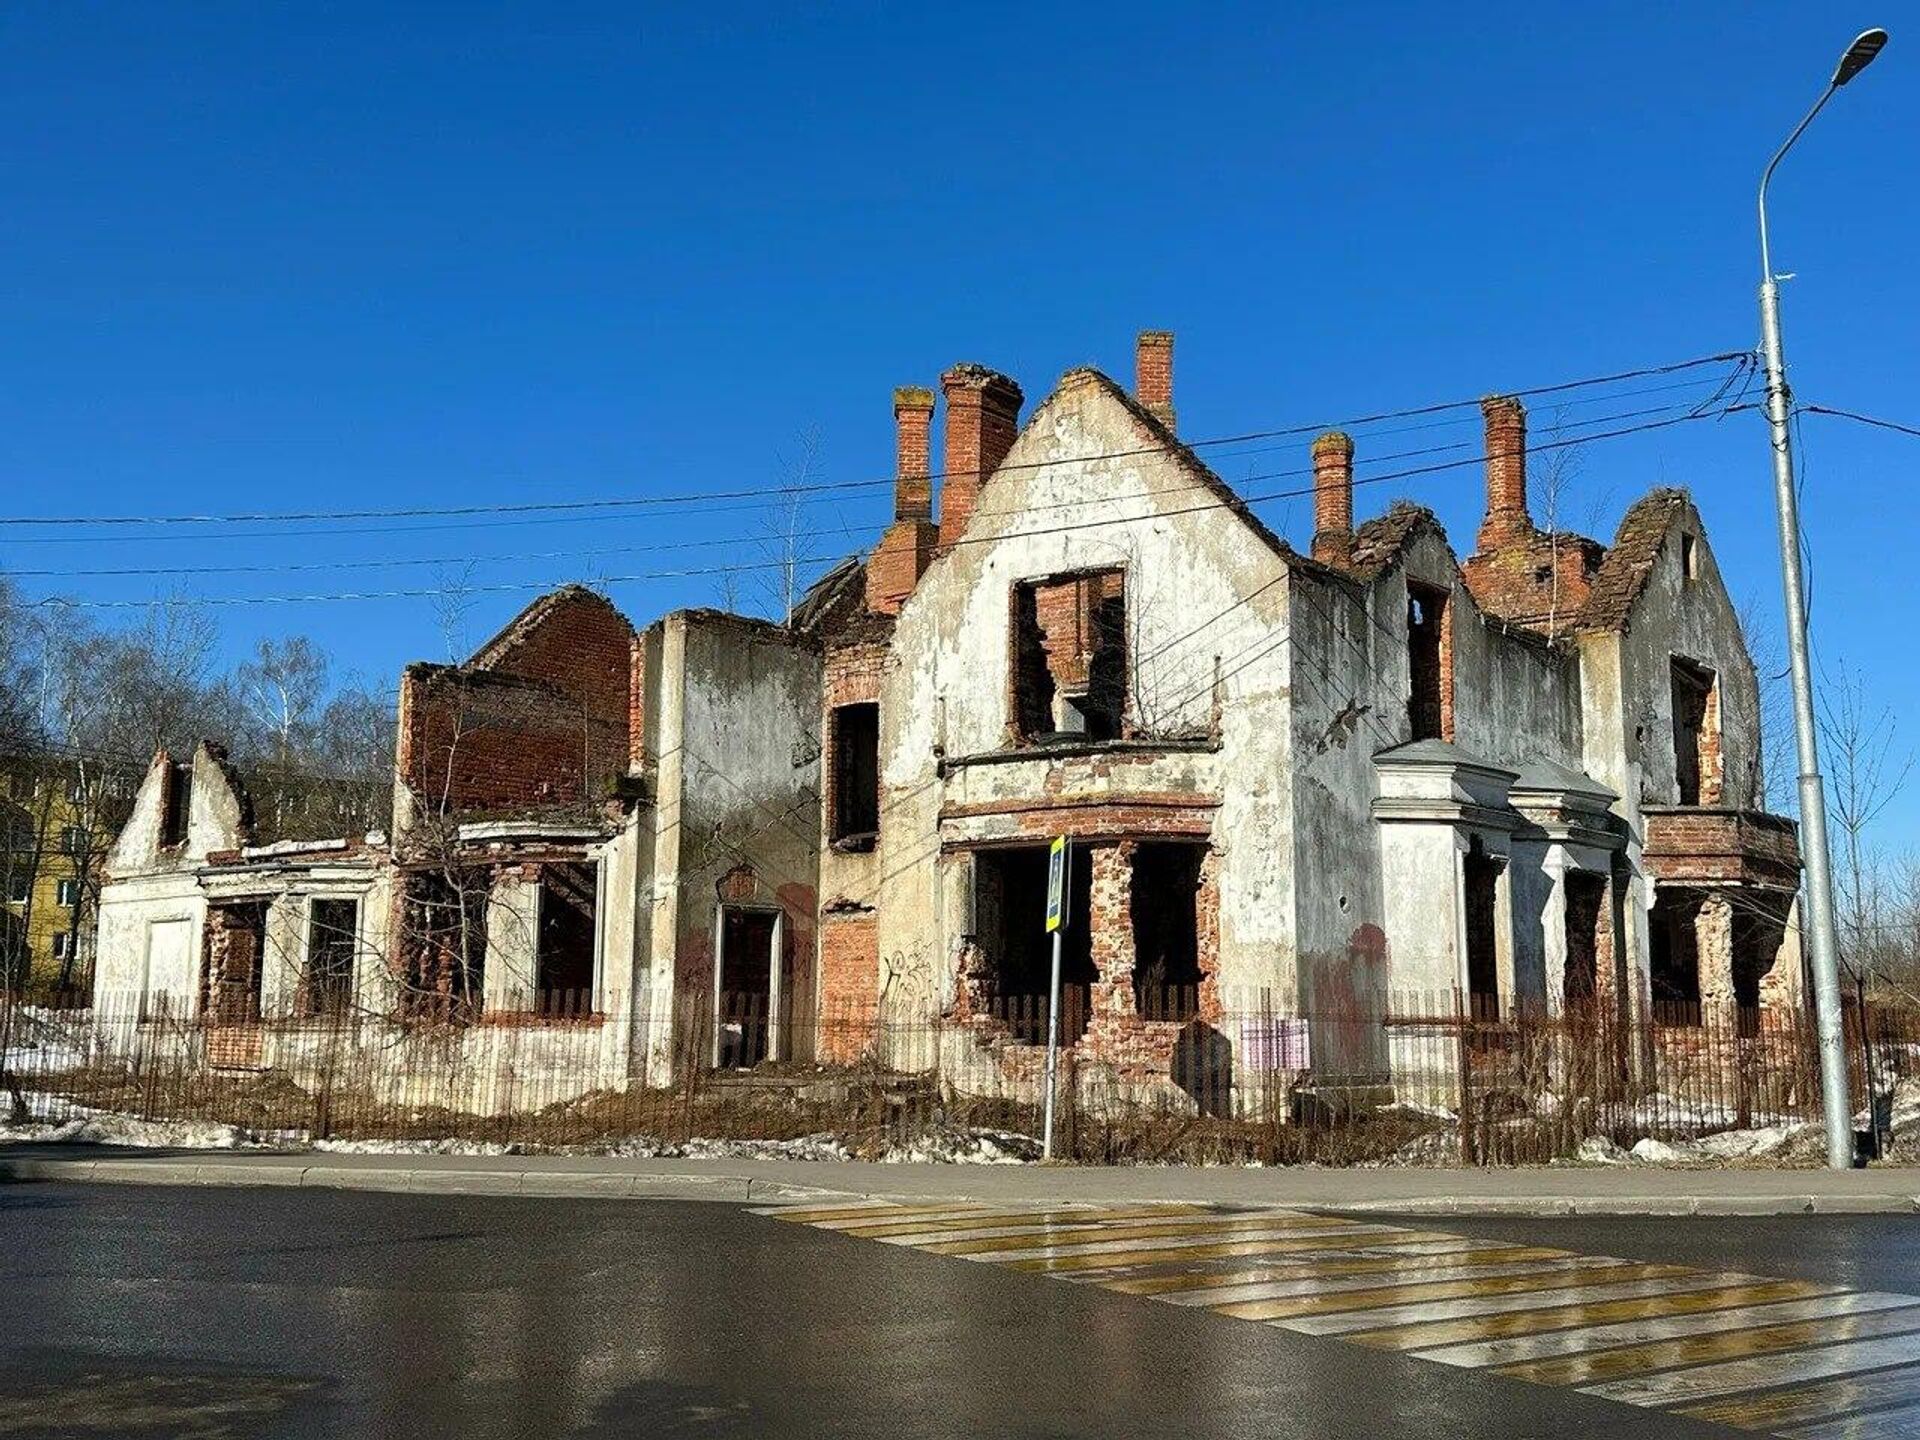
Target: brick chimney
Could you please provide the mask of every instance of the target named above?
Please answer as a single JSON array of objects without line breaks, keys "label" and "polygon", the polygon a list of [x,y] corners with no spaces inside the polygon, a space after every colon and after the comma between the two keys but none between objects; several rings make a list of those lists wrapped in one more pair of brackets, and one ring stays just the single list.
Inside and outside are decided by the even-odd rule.
[{"label": "brick chimney", "polygon": [[1477,536],[1477,549],[1487,553],[1507,541],[1532,536],[1534,529],[1528,510],[1526,491],[1526,412],[1520,401],[1514,396],[1490,395],[1481,401],[1485,430],[1487,508]]},{"label": "brick chimney", "polygon": [[894,411],[897,435],[897,460],[894,519],[899,520],[931,520],[932,498],[930,460],[930,435],[934,398],[932,390],[919,386],[902,386],[894,390]]},{"label": "brick chimney", "polygon": [[983,483],[1001,464],[1017,436],[1019,412],[1024,396],[1014,380],[978,364],[961,363],[940,377],[946,403],[944,471],[940,505],[939,542],[949,547],[965,533]]},{"label": "brick chimney", "polygon": [[1313,558],[1327,564],[1344,565],[1351,562],[1353,537],[1352,465],[1354,446],[1351,436],[1339,431],[1330,431],[1317,438],[1312,446],[1315,528],[1311,549]]},{"label": "brick chimney", "polygon": [[1173,332],[1151,330],[1139,332],[1136,345],[1136,399],[1170,430],[1174,429],[1176,417],[1173,402]]},{"label": "brick chimney", "polygon": [[939,535],[932,521],[930,458],[930,431],[934,397],[926,387],[906,386],[894,390],[897,460],[893,521],[869,557],[866,575],[866,599],[869,610],[885,614],[897,614],[931,561]]}]

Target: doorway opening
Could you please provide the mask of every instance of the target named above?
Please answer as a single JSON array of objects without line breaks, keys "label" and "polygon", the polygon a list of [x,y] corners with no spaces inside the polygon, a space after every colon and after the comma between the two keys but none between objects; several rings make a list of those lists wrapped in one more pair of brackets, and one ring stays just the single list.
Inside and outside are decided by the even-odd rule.
[{"label": "doorway opening", "polygon": [[748,1068],[774,1057],[775,1011],[779,1002],[775,979],[779,962],[780,914],[774,910],[725,905],[721,912],[721,942],[717,968],[716,1027],[713,1062],[717,1068]]}]

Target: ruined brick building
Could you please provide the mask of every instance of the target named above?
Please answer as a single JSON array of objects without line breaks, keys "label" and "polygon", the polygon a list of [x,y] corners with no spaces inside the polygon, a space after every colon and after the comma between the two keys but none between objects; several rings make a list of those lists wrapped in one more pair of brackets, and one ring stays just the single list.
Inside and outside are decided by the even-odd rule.
[{"label": "ruined brick building", "polygon": [[[1486,399],[1486,515],[1464,560],[1430,511],[1403,502],[1355,525],[1352,440],[1333,432],[1312,443],[1316,531],[1305,554],[1276,535],[1175,435],[1170,334],[1141,335],[1132,392],[1092,368],[1072,371],[1023,420],[1021,387],[976,364],[893,394],[899,456],[892,521],[870,554],[831,570],[784,626],[708,611],[675,612],[639,631],[598,595],[573,587],[543,598],[462,666],[411,666],[403,678],[392,831],[303,848],[258,843],[246,830],[242,787],[211,754],[156,764],[108,868],[97,983],[206,1006],[238,977],[234,1014],[287,1014],[333,993],[379,1015],[426,1008],[494,1024],[603,1024],[609,1075],[660,1080],[681,1064],[840,1057],[861,1032],[780,1023],[825,1013],[940,1025],[945,1050],[1003,1070],[1031,1060],[1030,1004],[1046,987],[1045,844],[1072,837],[1067,1036],[1088,1064],[1163,1073],[1195,1024],[1238,1047],[1230,1016],[1253,1002],[1306,1016],[1377,1003],[1386,992],[1462,993],[1479,1009],[1595,1003],[1673,1026],[1796,1000],[1801,976],[1790,920],[1799,871],[1792,825],[1762,812],[1756,675],[1698,515],[1684,491],[1655,490],[1630,507],[1611,544],[1537,527],[1527,507],[1525,412],[1514,398]],[[1308,1032],[1290,1066],[1353,1064]],[[933,467],[934,418],[943,401],[943,458]]]}]

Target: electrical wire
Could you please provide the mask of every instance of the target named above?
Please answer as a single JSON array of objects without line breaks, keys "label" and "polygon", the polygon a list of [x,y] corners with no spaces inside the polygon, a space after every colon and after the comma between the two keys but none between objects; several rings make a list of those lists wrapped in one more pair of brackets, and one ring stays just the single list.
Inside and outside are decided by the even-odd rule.
[{"label": "electrical wire", "polygon": [[[478,556],[417,556],[345,561],[290,562],[247,565],[197,565],[137,567],[10,569],[4,572],[14,578],[53,579],[110,578],[268,574],[347,570],[374,570],[449,565],[507,564],[535,560],[565,560],[701,548],[738,547],[738,536],[578,550],[523,552]],[[1692,415],[1700,407],[1673,404],[1615,413],[1570,423],[1565,430],[1678,413]],[[1474,443],[1464,440],[1371,456],[1362,464],[1378,464],[1459,450]],[[974,521],[1018,513],[1071,508],[1089,503],[1085,496],[1071,500],[1038,503],[1013,511],[991,509],[974,511]],[[867,536],[880,527],[869,525],[808,525],[811,532]],[[1246,477],[1247,482],[1313,476],[1312,466],[1289,468]],[[1140,495],[1155,497],[1211,488],[1200,482],[1144,489]]]},{"label": "electrical wire", "polygon": [[[1705,419],[1714,419],[1750,405],[1709,411],[1692,410],[1684,414],[1588,435],[1520,447],[1517,451],[1437,462],[1353,479],[1355,487],[1436,474],[1486,463],[1489,459],[1536,453],[1650,432]],[[192,603],[223,606],[410,598],[548,590],[568,581],[546,581],[282,595],[192,597]],[[1221,509],[1249,513],[1252,505],[1313,495],[1315,486],[1244,495],[1237,494],[1180,507],[1086,519],[1067,524],[1010,532],[1024,539],[1047,534],[1076,532]],[[670,578],[687,578],[815,564],[842,558],[828,555],[594,577],[594,584],[609,585]],[[58,597],[30,603],[38,607],[68,607],[98,609],[144,608],[172,602],[165,600],[80,600]],[[946,548],[1000,542],[1012,535],[965,535],[955,540]],[[1107,497],[1092,497],[1079,503],[1113,504]]]},{"label": "electrical wire", "polygon": [[[752,487],[671,495],[453,506],[419,506],[390,508],[243,512],[224,514],[171,514],[120,516],[0,516],[0,526],[221,525],[247,523],[296,523],[312,521],[505,515],[627,509],[731,499],[782,497],[894,485],[896,476],[882,478]],[[1683,361],[1509,392],[1517,398],[1530,398],[1748,359],[1748,352],[1724,352]],[[1117,459],[1181,448],[1194,450],[1311,433],[1330,427],[1320,422],[1163,445],[1151,445],[1080,457],[1084,461]],[[1384,420],[1434,415],[1481,404],[1479,398],[1442,402],[1350,418],[1333,424],[1354,429]],[[1000,467],[1004,469],[1039,468],[1054,462],[1044,460]],[[929,476],[930,481],[950,478],[949,472]]]}]

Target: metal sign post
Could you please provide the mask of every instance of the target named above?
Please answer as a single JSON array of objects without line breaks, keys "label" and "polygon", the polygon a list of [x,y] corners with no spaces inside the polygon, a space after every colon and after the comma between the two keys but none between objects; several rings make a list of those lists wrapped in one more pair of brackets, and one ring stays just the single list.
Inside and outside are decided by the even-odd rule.
[{"label": "metal sign post", "polygon": [[1062,933],[1067,922],[1067,886],[1069,855],[1066,836],[1053,839],[1049,852],[1048,889],[1045,926],[1052,938],[1043,1125],[1043,1159],[1052,1159],[1059,1041],[1062,980]]}]

